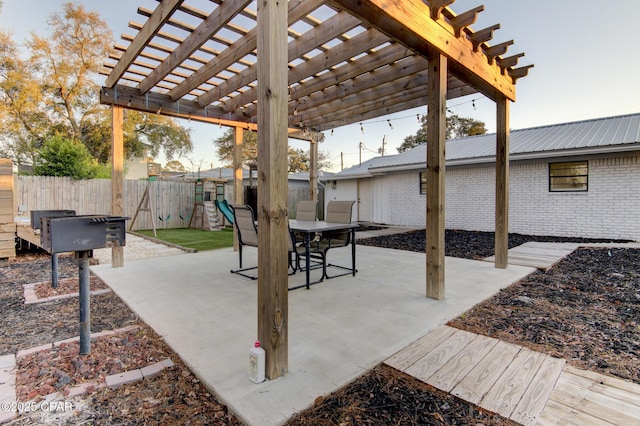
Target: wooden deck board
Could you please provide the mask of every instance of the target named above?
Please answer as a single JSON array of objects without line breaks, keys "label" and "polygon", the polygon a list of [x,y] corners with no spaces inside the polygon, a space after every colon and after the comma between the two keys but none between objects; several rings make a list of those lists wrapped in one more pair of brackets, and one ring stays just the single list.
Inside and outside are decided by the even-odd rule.
[{"label": "wooden deck board", "polygon": [[573,366],[567,365],[564,370],[567,373],[588,379],[597,383],[608,387],[615,388],[625,391],[634,396],[633,399],[636,404],[640,404],[640,385],[618,378],[601,374],[586,370],[579,369]]},{"label": "wooden deck board", "polygon": [[640,417],[635,413],[624,411],[631,406],[608,396],[589,391],[585,393],[583,388],[577,385],[562,383],[560,378],[558,385],[552,393],[550,399],[571,409],[582,412],[617,425],[636,425],[640,424]]},{"label": "wooden deck board", "polygon": [[468,344],[474,339],[476,335],[462,330],[455,329],[454,333],[447,339],[438,346],[405,370],[406,373],[424,381],[442,367]]},{"label": "wooden deck board", "polygon": [[386,364],[401,371],[405,371],[410,366],[423,357],[438,346],[455,332],[455,328],[445,326],[437,328],[414,342],[407,347],[392,356],[385,361]]},{"label": "wooden deck board", "polygon": [[[566,405],[575,406],[571,404],[588,404],[605,407],[600,410],[603,414],[605,410],[609,410],[609,415],[628,421],[633,420],[636,424],[640,424],[640,400],[634,395],[623,390],[604,385],[598,382],[565,372],[558,381],[557,390],[565,393],[571,396],[570,401],[562,401]],[[597,414],[587,411],[591,414],[597,416]]]},{"label": "wooden deck board", "polygon": [[471,372],[476,366],[493,348],[498,343],[498,339],[477,335],[462,351],[457,354],[439,370],[427,379],[427,383],[439,389],[449,392]]},{"label": "wooden deck board", "polygon": [[583,426],[587,425],[592,426],[614,426],[614,424],[603,420],[580,411],[570,408],[551,399],[547,403],[545,409],[538,419],[537,426]]},{"label": "wooden deck board", "polygon": [[499,341],[491,350],[475,367],[451,392],[455,396],[478,405],[484,396],[496,382],[521,349],[517,346],[501,341]]},{"label": "wooden deck board", "polygon": [[491,388],[480,402],[480,406],[490,411],[496,412],[505,417],[509,418],[527,389],[542,363],[545,355],[537,352],[526,350],[521,350],[517,355],[496,384]]},{"label": "wooden deck board", "polygon": [[[508,250],[508,263],[514,265],[533,267],[538,269],[547,270],[579,247],[579,244],[571,243],[532,242],[529,242]],[[483,260],[493,262],[496,256],[489,256]]]},{"label": "wooden deck board", "polygon": [[545,355],[543,362],[512,414],[510,419],[527,426],[536,424],[538,418],[542,412],[562,372],[566,362],[565,360]]},{"label": "wooden deck board", "polygon": [[565,361],[515,345],[449,327],[442,326],[395,354],[384,362],[391,366],[400,369],[424,382],[474,404],[525,425],[640,425],[640,385],[617,378],[579,369],[566,365]]},{"label": "wooden deck board", "polygon": [[41,247],[41,240],[40,233],[36,234],[34,229],[30,226],[26,226],[18,225],[16,229],[16,233],[18,237],[36,246]]}]

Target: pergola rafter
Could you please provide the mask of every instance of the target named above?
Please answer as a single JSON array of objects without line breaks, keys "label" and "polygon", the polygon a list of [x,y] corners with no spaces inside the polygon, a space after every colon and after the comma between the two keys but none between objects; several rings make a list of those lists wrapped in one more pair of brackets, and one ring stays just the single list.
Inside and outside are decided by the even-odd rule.
[{"label": "pergola rafter", "polygon": [[[242,130],[258,130],[258,218],[259,224],[258,335],[267,353],[267,377],[274,378],[287,372],[287,318],[286,181],[286,137],[299,137],[311,141],[311,152],[316,156],[322,131],[421,106],[428,107],[427,201],[426,296],[444,299],[444,184],[445,172],[444,147],[446,100],[479,92],[496,102],[497,142],[496,179],[496,267],[507,267],[509,103],[516,100],[515,81],[527,75],[532,64],[516,68],[523,53],[506,55],[513,41],[490,45],[498,24],[477,31],[471,28],[485,7],[479,6],[457,15],[450,7],[455,0],[309,0],[262,0],[259,7],[251,0],[197,0],[203,11],[194,6],[195,0],[160,0],[155,10],[137,9],[145,23],[129,22],[136,35],[123,35],[123,42],[105,65],[106,82],[99,95],[102,103],[114,106],[113,131],[120,131],[123,107],[233,127],[235,144],[236,203],[239,203]],[[114,168],[114,214],[122,214],[116,202],[122,191],[121,166]],[[316,158],[311,161],[310,182],[316,184]],[[312,198],[318,193],[311,187]]]}]

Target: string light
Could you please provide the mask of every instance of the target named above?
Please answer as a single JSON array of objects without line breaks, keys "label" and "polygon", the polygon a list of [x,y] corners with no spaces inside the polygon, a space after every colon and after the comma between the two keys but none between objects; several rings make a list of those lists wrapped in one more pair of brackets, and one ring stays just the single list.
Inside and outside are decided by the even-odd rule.
[{"label": "string light", "polygon": [[[453,114],[452,108],[455,108],[467,104],[471,104],[475,109],[475,101],[482,98],[476,98],[453,105],[445,109],[448,113]],[[373,124],[380,123],[386,121],[391,125],[391,121],[406,119],[412,116],[401,116],[403,117],[398,117],[390,119],[375,120],[371,121],[367,121],[366,124]],[[418,113],[417,112],[416,118],[419,123],[425,116]],[[361,131],[363,128],[363,123],[359,123],[361,127]]]},{"label": "string light", "polygon": [[332,127],[331,131],[331,135],[332,137],[334,133],[334,129]]},{"label": "string light", "polygon": [[361,133],[364,134],[364,130],[363,125],[361,122],[360,125]]},{"label": "string light", "polygon": [[127,104],[127,107],[130,107],[132,102],[132,98],[131,96]]},{"label": "string light", "polygon": [[162,104],[160,104],[158,110],[157,109],[157,114],[160,114],[162,109]]},{"label": "string light", "polygon": [[389,118],[387,121],[390,128],[393,130],[393,124],[392,126],[391,122]]}]

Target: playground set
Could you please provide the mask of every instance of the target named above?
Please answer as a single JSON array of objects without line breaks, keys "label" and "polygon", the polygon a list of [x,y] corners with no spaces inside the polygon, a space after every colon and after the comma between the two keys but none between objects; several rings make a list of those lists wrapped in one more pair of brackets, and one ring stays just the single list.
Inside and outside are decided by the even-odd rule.
[{"label": "playground set", "polygon": [[[233,225],[233,214],[230,207],[225,199],[225,179],[215,178],[199,178],[194,181],[194,202],[191,210],[184,218],[181,214],[180,217],[184,222],[188,222],[187,227],[189,228],[216,231],[223,229],[227,224]],[[150,215],[152,225],[155,236],[156,234],[156,215],[152,204],[151,189],[151,182],[156,180],[157,176],[150,176],[147,183],[145,190],[129,226],[129,230],[132,230],[135,222],[140,212],[144,212]],[[162,222],[168,222],[171,216],[170,212],[165,218],[160,214],[157,218]]]}]

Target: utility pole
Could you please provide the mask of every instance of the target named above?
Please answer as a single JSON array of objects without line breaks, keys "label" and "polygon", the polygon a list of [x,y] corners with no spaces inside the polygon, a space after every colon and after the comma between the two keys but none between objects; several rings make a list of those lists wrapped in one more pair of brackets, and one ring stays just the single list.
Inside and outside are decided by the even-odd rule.
[{"label": "utility pole", "polygon": [[344,170],[344,163],[343,156],[343,152],[341,152],[341,171]]},{"label": "utility pole", "polygon": [[359,165],[361,165],[362,152],[363,146],[364,145],[363,142],[360,142],[359,145]]},{"label": "utility pole", "polygon": [[382,154],[380,155],[383,156],[385,155],[386,135],[385,134],[383,137],[382,143],[382,147],[377,151]]}]

